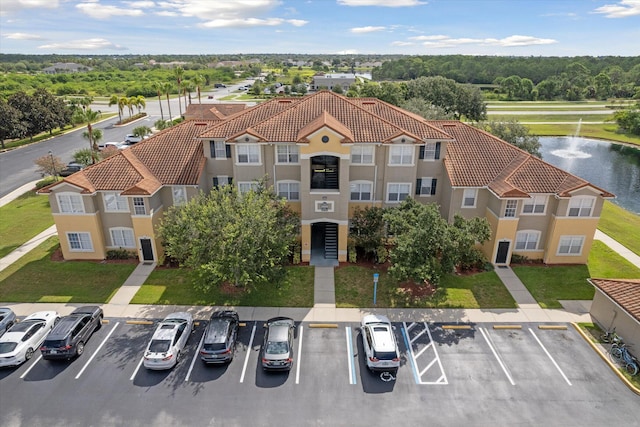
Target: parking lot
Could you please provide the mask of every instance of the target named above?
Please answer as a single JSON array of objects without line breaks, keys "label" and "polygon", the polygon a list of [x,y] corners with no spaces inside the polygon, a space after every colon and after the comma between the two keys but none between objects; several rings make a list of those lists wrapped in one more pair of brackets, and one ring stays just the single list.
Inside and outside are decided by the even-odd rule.
[{"label": "parking lot", "polygon": [[402,357],[400,369],[390,376],[369,373],[363,358],[362,341],[357,323],[318,325],[304,322],[296,325],[293,369],[286,373],[267,373],[262,370],[259,357],[264,330],[262,321],[242,323],[234,360],[227,366],[208,366],[199,361],[197,350],[207,321],[199,321],[188,343],[188,350],[171,371],[149,371],[141,365],[143,353],[155,327],[152,321],[132,323],[124,319],[108,319],[108,323],[90,339],[82,356],[70,362],[44,361],[37,355],[19,368],[0,370],[0,425],[192,425],[380,425],[385,422],[438,425],[485,425],[492,423],[499,425],[602,425],[613,420],[635,424],[640,414],[640,398],[627,389],[571,325],[554,325],[554,329],[545,329],[537,324],[500,325],[496,324],[439,324],[407,321],[394,323],[396,337]]}]

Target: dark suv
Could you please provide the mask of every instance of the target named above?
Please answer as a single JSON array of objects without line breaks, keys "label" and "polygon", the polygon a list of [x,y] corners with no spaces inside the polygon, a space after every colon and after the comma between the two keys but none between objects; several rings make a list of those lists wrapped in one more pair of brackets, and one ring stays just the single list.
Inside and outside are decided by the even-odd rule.
[{"label": "dark suv", "polygon": [[85,344],[94,332],[102,326],[103,310],[97,306],[84,306],[76,309],[69,315],[62,318],[47,336],[40,349],[44,359],[70,359],[83,353]]},{"label": "dark suv", "polygon": [[200,351],[200,357],[206,363],[225,363],[230,362],[233,358],[238,333],[239,323],[239,317],[236,311],[226,310],[224,311],[217,311],[212,314],[206,329],[204,333],[204,337]]}]

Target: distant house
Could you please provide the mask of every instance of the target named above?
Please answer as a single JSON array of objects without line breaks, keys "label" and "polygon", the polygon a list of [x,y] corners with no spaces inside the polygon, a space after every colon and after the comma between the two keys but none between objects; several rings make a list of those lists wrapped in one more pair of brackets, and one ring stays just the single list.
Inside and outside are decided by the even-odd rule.
[{"label": "distant house", "polygon": [[595,286],[596,292],[591,306],[590,313],[594,320],[606,330],[616,329],[616,333],[623,337],[624,341],[636,348],[640,348],[640,280],[620,279],[601,279],[593,278],[588,281]]},{"label": "distant house", "polygon": [[92,70],[92,68],[81,64],[73,63],[55,63],[51,66],[45,68],[41,71],[46,74],[74,73],[81,72],[87,72]]},{"label": "distant house", "polygon": [[331,90],[333,90],[335,86],[340,86],[345,93],[352,84],[356,82],[356,75],[347,73],[341,74],[328,74],[320,73],[313,76],[310,88],[311,91],[316,91],[325,88]]},{"label": "distant house", "polygon": [[250,108],[226,107],[222,104],[192,104],[181,123],[39,191],[48,195],[64,259],[104,259],[110,249],[124,248],[138,253],[140,261],[160,260],[165,250],[155,231],[165,211],[172,205],[181,205],[200,192],[208,192],[217,186],[231,184],[241,192],[250,191],[263,177],[300,217],[301,259],[309,262],[312,252],[330,260],[346,261],[350,221],[356,208],[397,206],[409,196],[421,203],[437,205],[443,218],[451,223],[456,215],[487,218],[492,236],[481,248],[487,259],[495,265],[509,264],[514,253],[549,264],[586,264],[603,204],[612,194],[531,155],[490,134],[459,121],[431,121],[374,98],[348,98],[326,90],[298,98],[275,98]]}]

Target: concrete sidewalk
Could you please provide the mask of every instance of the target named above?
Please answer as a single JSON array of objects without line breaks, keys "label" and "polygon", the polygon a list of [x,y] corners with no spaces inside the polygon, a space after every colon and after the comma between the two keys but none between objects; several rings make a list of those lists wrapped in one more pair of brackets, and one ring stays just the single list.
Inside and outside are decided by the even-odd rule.
[{"label": "concrete sidewalk", "polygon": [[613,250],[626,259],[631,263],[638,268],[640,268],[640,256],[639,256],[609,236],[597,229],[593,238],[603,242]]}]

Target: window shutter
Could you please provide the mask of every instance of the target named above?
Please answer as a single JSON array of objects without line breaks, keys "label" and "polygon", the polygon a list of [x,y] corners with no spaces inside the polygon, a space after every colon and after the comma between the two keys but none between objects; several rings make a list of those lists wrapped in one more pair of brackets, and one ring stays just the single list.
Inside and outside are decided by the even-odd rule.
[{"label": "window shutter", "polygon": [[[419,177],[416,181],[416,189],[415,193],[416,195],[420,195],[421,193],[421,189],[422,179],[420,178]],[[423,148],[422,146],[421,148]]]},{"label": "window shutter", "polygon": [[425,155],[425,146],[423,145],[422,144],[419,148],[419,159],[424,159]]},{"label": "window shutter", "polygon": [[435,178],[433,178],[431,182],[431,195],[435,195],[436,193],[436,189],[437,179]]},{"label": "window shutter", "polygon": [[231,146],[229,145],[225,145],[226,157],[227,158],[231,158]]},{"label": "window shutter", "polygon": [[210,146],[211,158],[216,158],[215,143],[215,141],[210,141]]},{"label": "window shutter", "polygon": [[436,142],[435,151],[435,158],[436,160],[440,158],[441,142]]},{"label": "window shutter", "polygon": [[213,185],[214,187],[218,187],[219,186],[219,182],[217,177],[213,177]]},{"label": "window shutter", "polygon": [[228,180],[228,184],[231,185],[233,184],[233,179],[232,177],[228,177],[227,180]]}]

